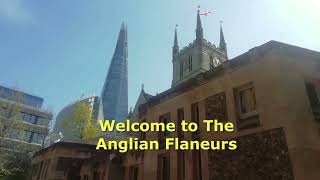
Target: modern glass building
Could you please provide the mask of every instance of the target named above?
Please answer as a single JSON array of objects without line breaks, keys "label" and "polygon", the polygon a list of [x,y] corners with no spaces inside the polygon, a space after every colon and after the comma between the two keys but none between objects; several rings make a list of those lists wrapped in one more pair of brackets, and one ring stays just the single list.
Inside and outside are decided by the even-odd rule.
[{"label": "modern glass building", "polygon": [[33,152],[38,150],[42,148],[44,140],[48,133],[48,125],[52,118],[52,113],[42,107],[44,99],[40,97],[29,94],[19,90],[8,88],[9,87],[0,86],[0,149],[3,150],[3,149],[12,151],[23,152]]},{"label": "modern glass building", "polygon": [[99,119],[114,119],[118,121],[122,121],[125,120],[128,114],[128,54],[127,29],[127,28],[123,23],[120,31],[116,47],[108,72],[103,88],[102,93],[100,97]]},{"label": "modern glass building", "polygon": [[[62,136],[60,140],[58,141],[82,141],[79,137],[79,132],[76,132],[76,129],[70,130],[64,127],[68,126],[68,121],[70,121],[74,115],[74,111],[79,103],[83,103],[87,104],[90,108],[91,110],[91,114],[93,119],[97,119],[98,107],[98,103],[99,97],[94,95],[91,96],[83,97],[80,99],[65,106],[58,114],[56,118],[55,123],[53,130],[53,135],[61,134]],[[49,144],[51,144],[57,140],[53,138]]]}]

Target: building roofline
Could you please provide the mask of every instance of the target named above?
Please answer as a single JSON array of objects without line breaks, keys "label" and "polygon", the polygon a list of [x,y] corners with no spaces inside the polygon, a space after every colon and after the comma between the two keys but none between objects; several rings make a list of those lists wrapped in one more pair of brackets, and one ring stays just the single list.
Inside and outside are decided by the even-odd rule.
[{"label": "building roofline", "polygon": [[262,57],[274,49],[284,48],[288,48],[306,52],[312,54],[316,55],[320,57],[320,52],[288,44],[280,42],[273,40],[271,40],[259,46],[253,48],[244,53],[237,56],[229,60],[224,62],[220,65],[206,72],[198,74],[197,76],[167,90],[155,96],[151,97],[149,101],[142,105],[142,108],[156,105],[168,99],[189,91],[194,88],[204,84],[210,80],[219,76],[225,73],[226,69],[233,68],[246,64],[253,61],[258,57]]},{"label": "building roofline", "polygon": [[18,103],[14,101],[6,99],[0,97],[0,101],[2,101],[2,103],[13,104],[15,104],[20,107],[24,110],[27,111],[31,111],[36,115],[40,116],[44,118],[47,118],[52,119],[53,115],[54,114],[50,111],[43,108],[44,107],[39,108],[32,106],[21,103]]},{"label": "building roofline", "polygon": [[61,111],[66,108],[70,106],[75,105],[75,104],[86,100],[92,98],[99,98],[99,96],[92,94],[94,95],[89,95],[82,97],[79,99],[73,101],[65,105],[61,110]]},{"label": "building roofline", "polygon": [[33,157],[35,157],[50,149],[53,149],[59,147],[84,147],[82,148],[88,147],[90,149],[92,148],[94,150],[96,149],[96,145],[94,144],[83,143],[77,142],[60,141],[58,142],[57,142],[49,146],[38,151],[34,153]]},{"label": "building roofline", "polygon": [[57,117],[59,114],[59,113],[63,111],[69,107],[73,106],[80,102],[82,102],[91,98],[99,98],[99,96],[95,95],[91,95],[93,96],[86,96],[81,98],[77,100],[71,101],[73,102],[66,104],[68,105],[63,106],[63,108],[58,112]]},{"label": "building roofline", "polygon": [[6,86],[2,84],[0,84],[0,87],[6,88],[11,90],[14,91],[18,91],[16,92],[22,93],[26,95],[34,97],[42,100],[43,102],[44,100],[44,98],[33,94],[19,88],[11,88],[8,86]]}]

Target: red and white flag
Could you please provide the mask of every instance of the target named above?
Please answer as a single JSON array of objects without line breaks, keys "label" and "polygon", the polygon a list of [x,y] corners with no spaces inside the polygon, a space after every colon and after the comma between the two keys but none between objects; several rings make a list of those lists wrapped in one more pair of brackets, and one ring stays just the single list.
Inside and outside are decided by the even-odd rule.
[{"label": "red and white flag", "polygon": [[200,15],[205,16],[207,16],[213,12],[209,11],[203,11],[205,12],[201,12]]}]

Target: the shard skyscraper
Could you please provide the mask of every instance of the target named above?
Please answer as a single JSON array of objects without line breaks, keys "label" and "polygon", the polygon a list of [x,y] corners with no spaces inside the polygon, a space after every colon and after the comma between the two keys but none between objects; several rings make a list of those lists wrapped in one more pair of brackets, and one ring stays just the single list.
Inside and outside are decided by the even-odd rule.
[{"label": "the shard skyscraper", "polygon": [[112,58],[104,84],[100,98],[99,111],[99,119],[107,120],[125,121],[128,114],[128,59],[127,61],[128,55],[127,28],[123,22],[120,30],[116,47],[114,54]]}]

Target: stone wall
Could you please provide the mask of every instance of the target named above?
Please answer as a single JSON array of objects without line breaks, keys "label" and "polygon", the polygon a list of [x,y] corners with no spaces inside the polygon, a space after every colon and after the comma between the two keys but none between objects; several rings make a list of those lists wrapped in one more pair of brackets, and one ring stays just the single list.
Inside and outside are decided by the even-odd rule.
[{"label": "stone wall", "polygon": [[233,151],[209,151],[209,179],[212,180],[232,179],[243,180],[268,180],[280,180],[282,179],[289,180],[293,179],[292,167],[286,142],[285,134],[283,128],[279,128],[259,133],[243,136],[236,139],[238,146],[237,150]]}]

